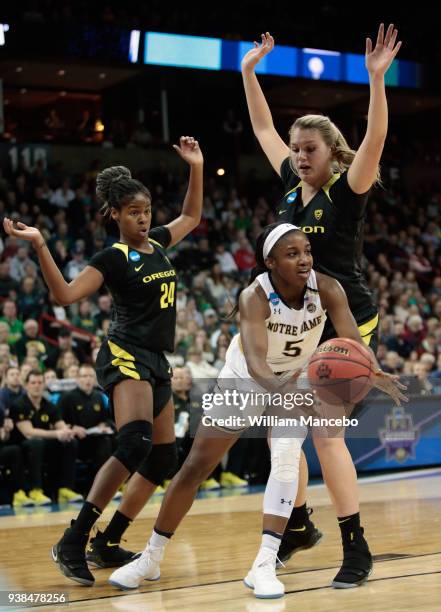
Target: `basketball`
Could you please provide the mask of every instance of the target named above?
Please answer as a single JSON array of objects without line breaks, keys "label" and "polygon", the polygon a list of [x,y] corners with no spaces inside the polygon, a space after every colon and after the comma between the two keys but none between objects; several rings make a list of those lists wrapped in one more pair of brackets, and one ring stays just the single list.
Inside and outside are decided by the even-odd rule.
[{"label": "basketball", "polygon": [[367,348],[354,340],[346,338],[336,338],[325,342],[317,348],[308,365],[308,376],[311,386],[321,400],[330,404],[338,404],[342,402],[350,404],[356,404],[364,398],[372,387],[372,378],[374,370],[374,364],[371,354]]}]

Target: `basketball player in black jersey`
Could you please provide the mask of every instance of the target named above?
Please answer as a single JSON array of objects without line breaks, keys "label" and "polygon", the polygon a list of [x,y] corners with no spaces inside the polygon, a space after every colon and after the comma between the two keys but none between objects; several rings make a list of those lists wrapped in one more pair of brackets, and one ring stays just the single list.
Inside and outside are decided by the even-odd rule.
[{"label": "basketball player in black jersey", "polygon": [[[112,295],[114,307],[109,332],[100,349],[96,364],[98,381],[110,398],[118,431],[117,448],[114,454],[100,469],[79,515],[52,550],[52,557],[66,577],[88,586],[94,585],[94,578],[86,563],[85,550],[90,530],[121,484],[133,473],[125,495],[135,504],[139,488],[144,502],[175,467],[176,455],[174,428],[174,411],[171,396],[171,369],[162,351],[174,351],[176,273],[166,254],[166,248],[175,245],[200,223],[203,197],[203,157],[197,141],[190,137],[182,137],[175,149],[190,166],[190,179],[181,215],[167,225],[150,230],[151,216],[151,196],[149,190],[140,182],[131,178],[130,170],[121,166],[107,168],[97,176],[97,195],[103,204],[101,211],[106,218],[114,220],[119,225],[120,237],[118,242],[95,255],[84,270],[68,284],[57,267],[39,230],[21,223],[15,227],[10,219],[4,219],[5,232],[32,243],[37,253],[45,281],[58,302],[65,306],[97,292],[104,282]],[[118,549],[123,552],[112,538],[112,532],[123,532],[131,518],[117,512],[101,540],[101,549]]]},{"label": "basketball player in black jersey", "polygon": [[[277,211],[279,219],[299,225],[310,238],[316,269],[339,280],[346,292],[350,307],[365,342],[375,351],[377,342],[378,313],[360,269],[363,224],[369,190],[379,179],[379,163],[387,133],[388,118],[384,76],[398,52],[402,42],[396,43],[397,31],[391,23],[386,33],[381,23],[374,49],[370,38],[366,39],[366,67],[369,75],[370,99],[366,134],[357,152],[350,149],[342,133],[327,117],[319,115],[306,115],[299,118],[290,129],[288,146],[281,138],[274,127],[270,110],[256,76],[254,67],[274,48],[274,38],[268,33],[262,35],[262,42],[244,56],[242,63],[242,73],[249,112],[254,132],[268,159],[284,183],[285,195]],[[363,583],[371,568],[371,562],[360,521],[356,471],[344,440],[340,438],[315,438],[314,442],[320,462],[323,476],[333,500],[341,530],[344,553],[343,565],[334,580],[333,586],[350,587]],[[320,539],[321,535],[309,519],[306,507],[307,466],[303,455],[299,493],[279,551],[280,560],[287,560],[297,550],[310,547]],[[335,331],[330,323],[326,325],[322,341],[335,336]],[[329,470],[329,465],[339,465],[338,469]],[[357,535],[352,540],[350,533]]]}]

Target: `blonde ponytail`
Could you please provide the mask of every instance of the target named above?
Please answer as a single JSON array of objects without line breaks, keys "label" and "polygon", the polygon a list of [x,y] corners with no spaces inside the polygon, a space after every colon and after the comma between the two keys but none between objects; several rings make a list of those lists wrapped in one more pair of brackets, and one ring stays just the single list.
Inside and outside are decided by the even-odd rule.
[{"label": "blonde ponytail", "polygon": [[[298,118],[290,128],[290,137],[295,129],[315,129],[319,131],[326,144],[331,149],[333,160],[332,164],[334,172],[344,172],[350,167],[356,155],[356,151],[351,149],[342,133],[336,125],[327,116],[310,114]],[[381,179],[380,168],[378,166],[375,184],[381,184]]]}]

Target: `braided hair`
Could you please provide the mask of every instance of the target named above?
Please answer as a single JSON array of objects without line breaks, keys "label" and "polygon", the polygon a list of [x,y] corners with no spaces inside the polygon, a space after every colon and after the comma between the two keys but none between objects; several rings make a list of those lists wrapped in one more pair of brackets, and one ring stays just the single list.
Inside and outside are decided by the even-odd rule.
[{"label": "braided hair", "polygon": [[138,193],[142,193],[150,202],[152,198],[149,190],[139,181],[132,178],[130,170],[123,166],[113,166],[105,169],[98,174],[96,181],[96,192],[98,200],[101,204],[100,213],[108,220],[110,219],[111,207],[120,210]]}]

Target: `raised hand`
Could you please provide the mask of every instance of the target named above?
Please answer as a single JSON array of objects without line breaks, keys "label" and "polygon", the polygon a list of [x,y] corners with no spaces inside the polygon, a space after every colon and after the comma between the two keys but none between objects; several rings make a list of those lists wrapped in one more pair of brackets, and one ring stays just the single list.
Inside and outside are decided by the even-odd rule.
[{"label": "raised hand", "polygon": [[264,57],[273,50],[274,46],[274,38],[267,32],[261,35],[261,44],[254,42],[254,48],[249,50],[242,59],[241,64],[243,71],[252,71],[259,62]]},{"label": "raised hand", "polygon": [[379,75],[383,76],[387,71],[397,54],[403,42],[396,43],[398,32],[391,23],[384,36],[384,24],[380,24],[375,47],[372,51],[372,40],[369,38],[366,39],[366,52],[365,59],[366,67],[370,75],[375,76]]},{"label": "raised hand", "polygon": [[199,147],[198,141],[192,137],[184,136],[180,138],[180,145],[172,145],[177,152],[190,166],[195,165],[203,165],[203,156],[201,151]]},{"label": "raised hand", "polygon": [[402,393],[401,390],[405,391],[408,387],[399,382],[399,376],[387,373],[380,370],[381,371],[376,372],[373,381],[373,386],[381,390],[392,398],[397,406],[401,406],[401,401],[408,402],[409,398]]},{"label": "raised hand", "polygon": [[44,240],[40,232],[36,227],[28,226],[21,222],[17,222],[16,227],[11,219],[5,217],[3,221],[4,231],[9,235],[14,236],[20,239],[32,242],[34,246],[38,246],[39,242],[44,244]]}]

